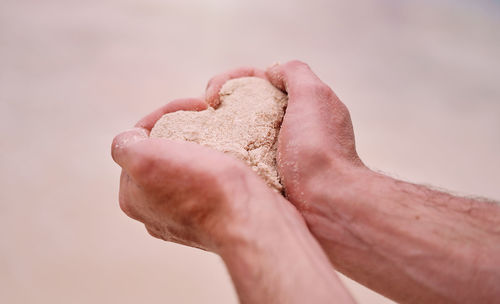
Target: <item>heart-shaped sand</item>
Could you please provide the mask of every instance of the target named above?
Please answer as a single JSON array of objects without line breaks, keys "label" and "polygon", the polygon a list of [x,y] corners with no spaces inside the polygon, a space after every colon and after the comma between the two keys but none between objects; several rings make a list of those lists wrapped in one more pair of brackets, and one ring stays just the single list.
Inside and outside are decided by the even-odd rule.
[{"label": "heart-shaped sand", "polygon": [[215,109],[211,107],[203,111],[180,111],[166,114],[157,121],[150,134],[151,137],[156,137],[195,142],[232,155],[244,161],[272,187],[279,191],[283,190],[276,167],[277,137],[288,99],[286,95],[276,88],[266,80],[254,77],[245,77],[227,81],[219,92],[221,99],[220,105]]}]

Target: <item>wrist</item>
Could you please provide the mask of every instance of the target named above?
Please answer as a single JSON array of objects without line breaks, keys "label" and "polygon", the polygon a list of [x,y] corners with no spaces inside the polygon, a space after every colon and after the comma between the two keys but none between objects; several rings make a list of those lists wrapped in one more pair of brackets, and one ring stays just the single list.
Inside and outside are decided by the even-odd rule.
[{"label": "wrist", "polygon": [[336,160],[332,160],[322,166],[321,170],[317,170],[315,174],[309,178],[304,180],[302,184],[301,192],[303,204],[298,205],[304,205],[300,209],[301,213],[306,213],[309,211],[314,211],[313,206],[323,205],[336,205],[351,199],[353,193],[364,187],[363,185],[370,184],[376,174],[361,163],[357,164],[350,162],[343,162]]},{"label": "wrist", "polygon": [[351,164],[339,165],[338,163],[333,166],[325,167],[322,173],[316,176],[306,184],[307,189],[304,193],[302,207],[300,211],[307,223],[312,233],[321,241],[321,239],[329,239],[335,242],[349,242],[345,237],[349,235],[349,230],[354,219],[357,221],[364,219],[365,215],[369,216],[369,206],[365,206],[361,197],[365,197],[370,190],[379,179],[376,173],[364,166],[355,166]]},{"label": "wrist", "polygon": [[[257,211],[252,208],[248,217],[256,220],[242,224],[219,248],[217,252],[224,262],[233,281],[238,294],[242,303],[303,303],[307,302],[322,303],[329,303],[331,299],[336,298],[345,303],[350,303],[352,300],[336,276],[327,257],[318,243],[311,234],[303,218],[294,206],[274,191],[270,191],[273,197],[262,201],[265,209]],[[249,202],[250,205],[257,202]]]},{"label": "wrist", "polygon": [[[359,179],[369,175],[370,171],[362,162],[357,155],[345,156],[339,156],[339,154],[325,149],[311,149],[308,153],[302,152],[300,160],[286,159],[278,163],[284,184],[287,197],[302,213],[306,212],[310,205],[321,195],[326,191],[337,192],[339,195],[343,190],[351,188]],[[330,196],[336,193],[329,193]]]},{"label": "wrist", "polygon": [[[290,236],[290,230],[298,230],[302,233],[307,231],[307,227],[304,220],[295,208],[282,198],[274,197],[274,193],[272,193],[274,198],[266,198],[248,202],[248,204],[253,206],[244,210],[246,214],[238,214],[234,216],[230,225],[227,225],[223,237],[217,247],[217,253],[224,259],[228,256],[238,253],[247,252],[260,253],[268,251],[275,244]],[[290,206],[284,206],[280,199],[284,201]]]}]

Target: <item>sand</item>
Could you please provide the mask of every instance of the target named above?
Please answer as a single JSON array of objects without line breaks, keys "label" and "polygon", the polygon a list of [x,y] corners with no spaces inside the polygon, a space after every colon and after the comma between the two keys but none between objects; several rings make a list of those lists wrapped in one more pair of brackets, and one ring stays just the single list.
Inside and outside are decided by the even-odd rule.
[{"label": "sand", "polygon": [[183,140],[197,143],[231,155],[243,161],[265,180],[268,185],[278,191],[282,190],[276,165],[277,137],[287,103],[287,95],[274,87],[266,80],[254,77],[245,77],[227,81],[220,90],[221,104],[215,109],[210,107],[206,110],[198,112],[192,111],[180,111],[166,114],[157,121],[150,134],[151,137],[169,138],[175,140]]}]

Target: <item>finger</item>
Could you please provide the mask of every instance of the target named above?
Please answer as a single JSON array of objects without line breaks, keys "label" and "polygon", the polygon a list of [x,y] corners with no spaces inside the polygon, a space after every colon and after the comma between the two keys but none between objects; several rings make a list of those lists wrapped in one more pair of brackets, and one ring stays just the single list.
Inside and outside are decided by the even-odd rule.
[{"label": "finger", "polygon": [[114,161],[124,169],[127,161],[127,155],[128,147],[133,144],[147,139],[149,138],[149,130],[142,128],[134,128],[123,132],[116,136],[113,140],[111,148],[111,154]]},{"label": "finger", "polygon": [[[288,104],[281,128],[280,135],[280,139],[288,138],[290,136],[300,136],[302,142],[309,141],[315,141],[314,144],[322,138],[327,138],[332,131],[332,126],[340,126],[350,121],[348,118],[348,110],[331,89],[323,82],[319,78],[311,69],[307,64],[299,61],[291,61],[284,64],[274,65],[267,69],[266,73],[270,82],[276,87],[287,92],[289,98]],[[287,140],[279,140],[279,143],[285,145]],[[309,135],[314,133],[316,136]]]},{"label": "finger", "polygon": [[296,95],[304,95],[301,93],[317,93],[318,89],[324,88],[328,88],[310,68],[308,65],[300,61],[294,60],[296,61],[291,61],[284,64],[277,64],[272,66],[266,70],[266,74],[269,81],[276,87],[287,92],[290,98],[299,97]]},{"label": "finger", "polygon": [[156,122],[165,114],[182,110],[185,111],[201,111],[206,109],[207,105],[204,100],[197,98],[188,98],[184,99],[178,99],[170,102],[149,114],[136,123],[135,127],[140,127],[150,131],[153,127]]},{"label": "finger", "polygon": [[205,95],[207,104],[212,107],[217,108],[220,102],[219,92],[225,82],[232,79],[244,77],[257,77],[266,79],[266,75],[263,70],[250,67],[242,67],[230,71],[225,73],[220,74],[214,77],[208,82]]},{"label": "finger", "polygon": [[160,239],[163,239],[160,232],[156,229],[146,224],[145,223],[145,227],[147,231],[152,237]]},{"label": "finger", "polygon": [[[140,128],[135,128],[117,135],[113,141],[112,150],[112,156],[115,162],[122,167],[135,182],[143,186],[149,183],[149,178],[153,174],[163,171],[174,170],[178,167],[196,161],[201,154],[198,149],[203,147],[193,143],[172,141],[164,138],[149,138],[147,135],[147,130]],[[192,146],[187,147],[190,143]]]},{"label": "finger", "polygon": [[137,197],[137,193],[139,190],[135,183],[130,177],[124,169],[122,171],[120,178],[119,203],[120,208],[126,215],[135,220],[143,222],[144,219],[141,213],[136,204],[133,203],[133,198]]},{"label": "finger", "polygon": [[[199,180],[182,174],[182,171],[188,168],[201,172],[212,172],[215,176],[225,167],[218,165],[222,163],[231,162],[239,167],[239,162],[223,153],[195,143],[182,141],[171,140],[164,138],[148,138],[148,139],[125,145],[117,150],[114,155],[115,160],[131,177],[137,184],[148,189],[157,188],[171,187],[183,182],[194,184],[198,183],[206,182],[201,175]],[[160,178],[163,182],[161,183],[157,182]]]},{"label": "finger", "polygon": [[276,87],[286,92],[289,96],[287,108],[284,121],[293,120],[297,124],[296,128],[300,128],[302,122],[316,123],[319,117],[335,118],[334,117],[342,118],[346,111],[345,105],[341,102],[329,86],[322,82],[319,78],[310,68],[307,64],[299,61],[291,61],[281,65],[274,65],[267,69],[266,74],[270,82]]}]

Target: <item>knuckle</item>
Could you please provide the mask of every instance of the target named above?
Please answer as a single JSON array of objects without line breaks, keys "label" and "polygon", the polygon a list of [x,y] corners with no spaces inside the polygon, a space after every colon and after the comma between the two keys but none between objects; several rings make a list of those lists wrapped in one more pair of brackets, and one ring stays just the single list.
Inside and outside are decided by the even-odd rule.
[{"label": "knuckle", "polygon": [[145,225],[145,227],[148,233],[149,234],[153,237],[161,239],[159,238],[161,238],[161,234],[157,231],[158,230],[152,227],[153,226]]},{"label": "knuckle", "polygon": [[238,76],[242,75],[245,76],[253,76],[255,73],[255,68],[250,66],[241,66],[241,67],[234,69],[231,74]]},{"label": "knuckle", "polygon": [[309,65],[299,60],[291,60],[284,65],[289,68],[300,69],[310,69]]},{"label": "knuckle", "polygon": [[217,76],[215,76],[209,79],[208,83],[207,81],[206,90],[207,90],[212,86],[215,81],[219,76],[218,74]]},{"label": "knuckle", "polygon": [[301,167],[305,170],[301,170],[305,175],[313,174],[315,171],[324,169],[324,168],[328,167],[331,162],[331,153],[327,149],[323,147],[323,143],[317,137],[316,139],[312,139],[302,145],[300,150],[298,154],[300,161]]},{"label": "knuckle", "polygon": [[321,81],[314,81],[311,85],[317,95],[323,98],[330,99],[334,97],[335,95],[332,89],[327,85]]},{"label": "knuckle", "polygon": [[222,169],[221,176],[223,176],[228,180],[226,181],[239,182],[245,179],[245,175],[246,171],[242,170],[241,163],[232,162],[225,165]]},{"label": "knuckle", "polygon": [[134,209],[130,203],[128,199],[120,195],[119,202],[120,209],[128,216],[132,218],[135,218],[135,213]]},{"label": "knuckle", "polygon": [[297,83],[294,87],[297,94],[308,96],[322,102],[326,102],[330,103],[336,99],[336,95],[330,87],[321,81],[316,79],[312,79],[308,78],[309,79],[304,79]]},{"label": "knuckle", "polygon": [[157,157],[155,157],[149,153],[141,153],[130,161],[129,170],[130,174],[134,176],[135,178],[139,179],[143,179],[148,177],[151,173],[158,165],[159,161]]}]

